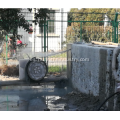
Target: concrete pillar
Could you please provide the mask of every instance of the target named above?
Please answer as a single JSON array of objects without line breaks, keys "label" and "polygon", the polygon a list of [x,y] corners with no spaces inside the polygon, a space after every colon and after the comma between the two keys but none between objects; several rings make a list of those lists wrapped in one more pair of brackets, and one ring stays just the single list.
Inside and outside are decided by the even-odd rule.
[{"label": "concrete pillar", "polygon": [[28,63],[29,59],[20,59],[19,62],[19,79],[22,80],[26,80],[26,71],[25,73],[26,64]]}]

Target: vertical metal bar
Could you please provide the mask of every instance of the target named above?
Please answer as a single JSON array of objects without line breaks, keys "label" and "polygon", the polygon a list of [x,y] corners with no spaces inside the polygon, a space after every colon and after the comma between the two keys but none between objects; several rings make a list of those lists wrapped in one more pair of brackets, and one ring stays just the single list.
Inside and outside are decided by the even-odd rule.
[{"label": "vertical metal bar", "polygon": [[110,39],[110,34],[108,29],[108,39]]},{"label": "vertical metal bar", "polygon": [[112,42],[114,42],[114,32],[113,21],[112,24]]},{"label": "vertical metal bar", "polygon": [[82,41],[82,22],[80,22],[80,41]]},{"label": "vertical metal bar", "polygon": [[[32,48],[32,56],[35,56],[35,23],[32,23],[33,29],[33,35]],[[33,7],[32,12],[34,13],[32,19],[35,20],[35,15],[34,17],[35,11],[35,9]],[[25,37],[26,39],[26,35],[24,35]],[[23,34],[25,34],[24,31]],[[29,19],[28,22],[30,21]]]},{"label": "vertical metal bar", "polygon": [[48,51],[48,19],[47,21],[47,53]]},{"label": "vertical metal bar", "polygon": [[114,23],[114,43],[116,43],[116,23]]},{"label": "vertical metal bar", "polygon": [[114,42],[117,43],[116,36],[117,30],[116,32],[117,25],[117,21],[118,13],[116,11],[114,22]]},{"label": "vertical metal bar", "polygon": [[63,49],[63,44],[62,46],[63,40],[63,8],[61,8],[61,41],[60,46],[61,44],[60,48],[61,47],[60,49]]},{"label": "vertical metal bar", "polygon": [[8,36],[6,34],[6,64],[8,64]]},{"label": "vertical metal bar", "polygon": [[[35,46],[36,34],[36,24],[34,22],[34,56],[35,54]],[[35,7],[34,12],[36,15],[36,9]]]},{"label": "vertical metal bar", "polygon": [[[44,52],[46,52],[46,16],[44,19]],[[46,63],[46,58],[44,56],[44,60]]]},{"label": "vertical metal bar", "polygon": [[[48,19],[47,21],[47,53],[48,51]],[[48,56],[47,58],[47,67],[48,65]],[[48,73],[48,69],[49,69],[48,67],[47,71]]]},{"label": "vertical metal bar", "polygon": [[120,34],[119,27],[120,29],[119,25],[119,21],[118,20],[118,44],[120,42],[120,38],[119,37],[120,37],[119,32]]},{"label": "vertical metal bar", "polygon": [[117,44],[118,42],[118,21],[117,24],[117,29],[116,33],[117,31],[117,35],[116,38],[117,36],[116,40]]}]

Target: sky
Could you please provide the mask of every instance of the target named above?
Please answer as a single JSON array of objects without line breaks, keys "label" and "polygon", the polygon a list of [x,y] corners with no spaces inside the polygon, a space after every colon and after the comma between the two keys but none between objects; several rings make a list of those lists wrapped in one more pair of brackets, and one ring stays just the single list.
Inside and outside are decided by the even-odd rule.
[{"label": "sky", "polygon": [[18,1],[14,0],[5,0],[0,4],[0,8],[67,8],[65,9],[74,8],[120,8],[120,5],[118,4],[119,2],[119,0],[109,1],[111,0],[99,0],[101,1],[93,0],[72,0],[74,1],[70,0],[33,0],[35,1],[29,0],[22,0]]}]

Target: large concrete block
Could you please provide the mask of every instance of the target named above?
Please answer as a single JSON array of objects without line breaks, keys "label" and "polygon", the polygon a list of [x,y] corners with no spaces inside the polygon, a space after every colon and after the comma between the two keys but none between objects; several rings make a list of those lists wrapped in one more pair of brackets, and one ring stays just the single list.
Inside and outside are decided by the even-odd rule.
[{"label": "large concrete block", "polygon": [[[99,96],[101,102],[107,97],[113,93],[115,92],[115,81],[112,76],[112,56],[115,46],[109,47],[111,46],[96,46],[98,45],[91,46],[87,44],[72,44],[72,86],[76,89],[77,89],[81,92],[89,95],[91,94],[95,96]],[[112,111],[114,104],[113,99],[112,98],[110,103],[107,102],[106,104]]]}]

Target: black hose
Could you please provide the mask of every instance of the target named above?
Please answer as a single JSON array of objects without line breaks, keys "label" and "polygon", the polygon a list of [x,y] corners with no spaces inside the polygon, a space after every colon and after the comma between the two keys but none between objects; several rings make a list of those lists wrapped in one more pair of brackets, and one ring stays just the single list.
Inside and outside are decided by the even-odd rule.
[{"label": "black hose", "polygon": [[106,102],[108,100],[112,97],[117,94],[120,94],[120,92],[117,92],[111,95],[107,98],[106,98],[102,104],[101,104],[97,110],[98,112],[100,109]]}]

